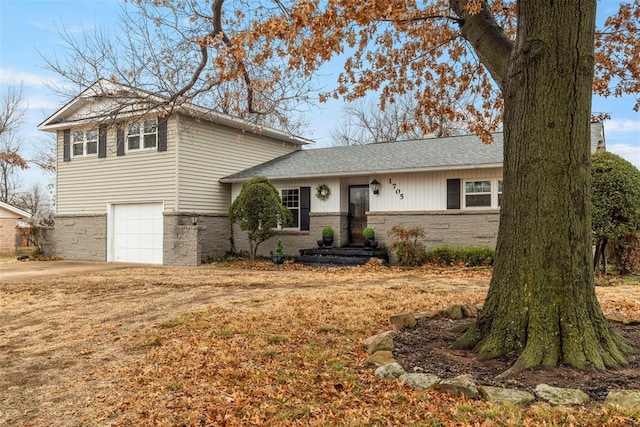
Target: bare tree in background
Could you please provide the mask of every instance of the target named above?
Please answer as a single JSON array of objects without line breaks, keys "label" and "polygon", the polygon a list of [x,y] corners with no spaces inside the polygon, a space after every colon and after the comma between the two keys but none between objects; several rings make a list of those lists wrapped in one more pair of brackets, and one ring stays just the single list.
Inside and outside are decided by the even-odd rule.
[{"label": "bare tree in background", "polygon": [[344,116],[331,132],[332,144],[336,146],[345,146],[387,142],[459,135],[465,133],[466,129],[464,122],[457,122],[451,121],[444,117],[437,118],[429,116],[426,120],[429,124],[428,128],[434,131],[427,131],[425,127],[420,126],[416,116],[419,112],[417,97],[412,94],[407,94],[397,97],[393,103],[388,103],[383,111],[378,103],[365,99],[359,99],[352,102],[343,108]]},{"label": "bare tree in background", "polygon": [[53,214],[51,202],[47,189],[40,183],[35,183],[28,189],[30,190],[20,193],[16,198],[16,205],[32,214],[31,222],[36,225],[53,225]]},{"label": "bare tree in background", "polygon": [[23,123],[25,118],[25,111],[22,106],[23,100],[23,87],[12,84],[7,87],[6,91],[0,99],[0,201],[11,204],[15,203],[15,197],[18,189],[18,185],[15,174],[17,170],[29,168],[27,162],[20,154],[21,144],[16,138],[16,132]]},{"label": "bare tree in background", "polygon": [[159,2],[132,2],[123,6],[120,17],[120,30],[117,37],[105,31],[84,33],[78,38],[64,29],[59,30],[63,40],[64,50],[59,56],[44,57],[49,69],[61,75],[66,80],[64,84],[51,86],[52,90],[67,99],[102,79],[140,90],[123,93],[111,93],[105,84],[104,91],[120,106],[104,113],[114,118],[120,110],[134,106],[139,110],[141,103],[149,110],[161,107],[170,112],[174,107],[187,103],[192,103],[241,118],[251,123],[279,128],[294,134],[299,133],[306,124],[301,113],[310,107],[308,95],[312,90],[312,77],[303,71],[286,70],[290,55],[271,57],[263,52],[269,48],[264,41],[256,40],[251,49],[237,47],[232,40],[233,33],[247,29],[248,21],[271,12],[261,5],[241,1],[243,13],[223,13],[223,1],[217,0],[208,2],[180,2],[165,8]]}]

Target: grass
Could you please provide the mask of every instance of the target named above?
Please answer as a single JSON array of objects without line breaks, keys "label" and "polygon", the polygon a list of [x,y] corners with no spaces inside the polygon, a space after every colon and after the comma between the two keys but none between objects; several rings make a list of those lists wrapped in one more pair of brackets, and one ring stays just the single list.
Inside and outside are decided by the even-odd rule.
[{"label": "grass", "polygon": [[110,401],[117,424],[132,425],[266,425],[343,426],[409,425],[422,426],[479,425],[487,426],[570,425],[630,425],[640,422],[639,412],[625,412],[594,406],[586,410],[582,408],[560,408],[538,403],[528,407],[501,405],[455,397],[432,390],[418,391],[404,386],[396,380],[380,380],[373,375],[373,370],[365,366],[366,354],[360,340],[388,328],[387,317],[410,308],[426,311],[464,297],[474,299],[474,295],[454,295],[441,292],[427,293],[419,286],[394,286],[391,293],[389,287],[347,288],[327,295],[321,292],[299,293],[268,299],[262,304],[245,304],[186,315],[179,320],[166,321],[151,335],[145,336],[146,351],[135,364],[101,373],[106,381],[124,380],[128,386],[119,390],[119,400]]}]

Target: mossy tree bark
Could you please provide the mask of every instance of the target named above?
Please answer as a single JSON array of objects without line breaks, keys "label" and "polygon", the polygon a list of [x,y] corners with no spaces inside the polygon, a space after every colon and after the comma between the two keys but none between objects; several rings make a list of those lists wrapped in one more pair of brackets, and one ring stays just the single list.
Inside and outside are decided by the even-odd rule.
[{"label": "mossy tree bark", "polygon": [[[594,65],[595,0],[552,1],[529,0],[518,2],[518,34],[509,56],[506,75],[498,76],[505,100],[504,136],[504,186],[495,266],[488,295],[478,322],[455,344],[457,348],[474,348],[484,360],[511,353],[519,354],[519,360],[505,375],[535,366],[555,366],[562,363],[582,369],[594,368],[600,370],[624,365],[630,346],[609,327],[596,298],[591,253],[590,186],[590,120],[591,94]],[[492,49],[486,43],[475,49]]]}]

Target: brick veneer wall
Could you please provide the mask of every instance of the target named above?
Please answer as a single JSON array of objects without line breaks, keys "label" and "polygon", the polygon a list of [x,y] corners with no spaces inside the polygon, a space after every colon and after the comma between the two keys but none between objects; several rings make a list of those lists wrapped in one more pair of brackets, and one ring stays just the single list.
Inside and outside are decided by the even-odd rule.
[{"label": "brick veneer wall", "polygon": [[46,232],[45,237],[45,243],[43,247],[45,254],[59,256],[66,259],[88,260],[95,261],[106,261],[106,214],[92,214],[88,215],[55,215],[55,228]]},{"label": "brick veneer wall", "polygon": [[194,227],[189,213],[164,213],[164,227],[163,264],[168,265],[181,265],[196,266],[213,259],[223,256],[230,248],[230,226],[227,216],[222,214],[203,214],[198,217],[197,223]]},{"label": "brick veneer wall", "polygon": [[[310,215],[310,230],[306,231],[297,231],[281,230],[275,236],[260,244],[258,248],[258,255],[263,256],[269,256],[271,250],[275,253],[277,240],[281,238],[284,249],[285,256],[295,256],[299,255],[299,249],[307,249],[317,247],[317,241],[322,239],[322,231],[324,227],[332,227],[334,230],[334,247],[339,247],[348,244],[347,223],[347,218],[346,214],[338,212],[330,213],[312,213]],[[249,252],[249,244],[246,232],[241,230],[236,223],[233,227],[236,250]]]},{"label": "brick veneer wall", "polygon": [[14,254],[16,250],[15,244],[16,242],[16,230],[17,220],[13,218],[0,218],[0,254]]},{"label": "brick veneer wall", "polygon": [[488,246],[495,247],[497,237],[499,221],[499,210],[456,210],[446,211],[395,212],[369,212],[367,217],[368,225],[376,230],[376,240],[388,247],[392,243],[388,235],[391,228],[396,225],[402,225],[408,228],[418,226],[423,228],[426,235],[422,242],[429,248],[446,245],[459,247],[478,246]]}]

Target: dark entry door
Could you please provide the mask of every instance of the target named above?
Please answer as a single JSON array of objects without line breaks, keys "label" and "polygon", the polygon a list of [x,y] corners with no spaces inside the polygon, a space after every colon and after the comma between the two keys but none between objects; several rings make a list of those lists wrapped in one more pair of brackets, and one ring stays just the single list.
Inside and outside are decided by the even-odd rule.
[{"label": "dark entry door", "polygon": [[348,215],[349,237],[349,243],[355,245],[363,245],[362,231],[367,225],[366,213],[369,209],[369,185],[354,185],[349,187],[349,208]]}]

